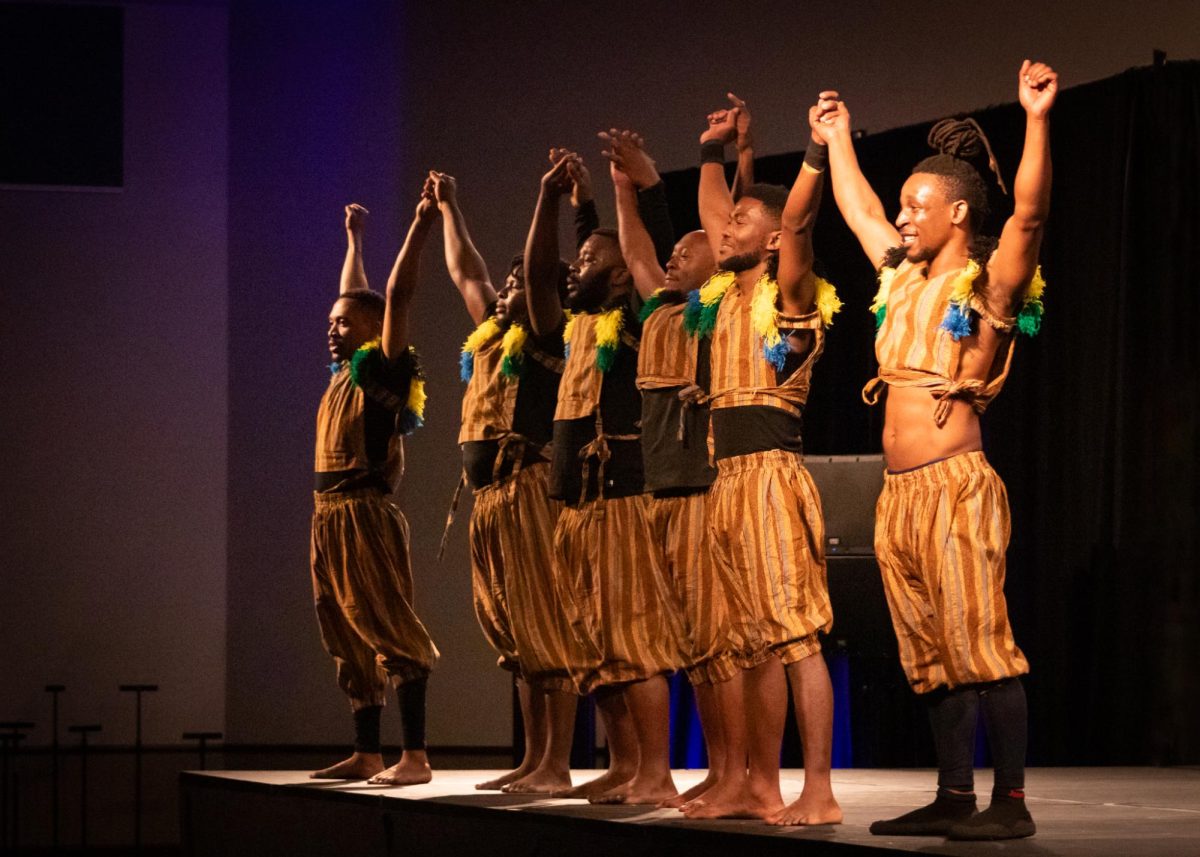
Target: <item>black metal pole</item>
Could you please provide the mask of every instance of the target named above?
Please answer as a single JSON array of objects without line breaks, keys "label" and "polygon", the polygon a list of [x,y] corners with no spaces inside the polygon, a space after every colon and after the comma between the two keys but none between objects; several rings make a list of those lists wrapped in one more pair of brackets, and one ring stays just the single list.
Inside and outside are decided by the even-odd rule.
[{"label": "black metal pole", "polygon": [[80,800],[80,840],[81,848],[87,850],[87,832],[88,822],[87,799],[88,790],[87,781],[88,734],[100,731],[102,727],[98,724],[68,726],[68,731],[78,733],[80,737],[80,781],[81,785]]},{"label": "black metal pole", "polygon": [[51,739],[52,785],[52,844],[56,850],[60,844],[60,804],[59,757],[60,749],[59,745],[58,726],[59,704],[58,695],[65,690],[65,686],[60,684],[46,685],[45,690],[52,694],[52,734]]},{"label": "black metal pole", "polygon": [[206,759],[207,741],[210,739],[219,740],[223,737],[223,733],[212,731],[183,732],[181,737],[185,740],[194,740],[198,741],[199,749],[199,766],[200,770],[206,770]]},{"label": "black metal pole", "polygon": [[142,817],[142,709],[141,705],[143,692],[153,692],[158,690],[158,686],[153,684],[128,684],[119,686],[120,692],[131,692],[135,694],[136,717],[135,726],[135,802],[134,825],[134,840],[135,850],[141,851]]},{"label": "black metal pole", "polygon": [[0,768],[0,846],[6,850],[10,847],[16,848],[18,836],[18,806],[19,796],[16,784],[16,756],[20,742],[25,737],[22,732],[34,728],[35,724],[27,721],[0,721],[0,729],[10,733],[0,737],[3,747]]}]

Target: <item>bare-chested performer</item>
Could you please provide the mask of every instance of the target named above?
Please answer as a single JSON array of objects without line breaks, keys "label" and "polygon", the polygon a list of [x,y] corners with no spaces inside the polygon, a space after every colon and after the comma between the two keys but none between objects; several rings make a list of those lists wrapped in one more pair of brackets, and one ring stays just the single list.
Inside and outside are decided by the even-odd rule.
[{"label": "bare-chested performer", "polygon": [[[486,639],[499,654],[499,666],[515,673],[525,734],[525,757],[516,769],[476,788],[543,794],[571,787],[569,761],[578,696],[566,666],[575,660],[573,636],[555,597],[553,534],[561,504],[548,496],[549,453],[555,404],[564,361],[561,329],[541,338],[530,334],[521,255],[512,258],[504,286],[497,293],[485,263],[472,241],[458,199],[456,179],[443,173],[432,172],[433,191],[442,214],[446,265],[476,327],[463,346],[460,371],[465,384],[459,442],[463,452],[464,476],[475,492],[470,528],[475,612]],[[559,289],[565,289],[567,265],[559,266]]]},{"label": "bare-chested performer", "polygon": [[[613,129],[600,135],[609,147],[604,153],[612,162],[621,248],[639,295],[645,302],[640,313],[643,323],[637,383],[642,393],[642,449],[653,541],[681,607],[687,642],[685,667],[697,700],[709,764],[705,780],[662,804],[674,808],[708,790],[720,778],[726,759],[716,694],[735,689],[730,680],[739,670],[737,656],[752,657],[757,646],[739,636],[744,629],[731,627],[726,590],[717,576],[707,524],[708,493],[717,472],[709,461],[709,339],[689,336],[687,323],[698,321],[698,288],[714,274],[716,265],[711,246],[703,230],[687,233],[675,243],[664,267],[660,265],[648,226],[639,212],[638,195],[658,194],[668,228],[670,223],[661,179],[638,134]],[[737,186],[750,186],[744,169],[739,171]]]},{"label": "bare-chested performer", "polygon": [[[642,412],[636,382],[639,325],[633,303],[634,291],[615,231],[598,229],[582,244],[568,279],[566,303],[572,313],[563,333],[568,352],[555,413],[551,495],[565,503],[554,537],[560,570],[560,596],[577,638],[589,648],[586,659],[572,666],[581,692],[594,692],[609,741],[610,767],[604,775],[561,796],[655,804],[676,794],[669,767],[668,692],[665,675],[682,665],[682,636],[676,607],[650,543],[638,423]],[[570,172],[580,167],[578,155],[563,153],[544,177],[525,252],[529,312],[533,332],[541,337],[562,327],[566,315],[554,281],[558,255],[558,206],[570,183]]]},{"label": "bare-chested performer", "polygon": [[[771,185],[750,185],[735,204],[724,181],[724,147],[734,140],[741,102],[730,93],[734,108],[713,113],[703,136],[699,200],[701,220],[718,262],[719,273],[699,290],[697,336],[711,336],[711,433],[718,474],[709,499],[710,536],[719,570],[731,594],[734,625],[745,628],[745,638],[762,641],[762,651],[732,680],[742,693],[719,697],[727,755],[747,764],[727,763],[717,784],[681,808],[691,818],[755,817],[779,824],[839,823],[843,816],[831,790],[832,688],[817,635],[832,625],[823,550],[824,534],[820,499],[802,459],[801,418],[816,361],[823,351],[825,331],[839,305],[831,286],[813,275],[812,227],[818,210],[824,166],[818,146],[811,146],[791,192]],[[779,760],[790,681],[805,760],[805,781],[801,797],[785,808],[780,791]]]},{"label": "bare-chested performer", "polygon": [[[893,224],[859,168],[853,148],[849,114],[836,92],[823,92],[812,114],[813,131],[828,142],[833,185],[839,209],[879,272],[880,290],[875,302],[879,375],[863,391],[870,404],[887,390],[883,446],[888,470],[877,510],[875,542],[903,666],[912,687],[927,702],[939,764],[937,798],[932,804],[894,819],[873,823],[871,832],[881,835],[946,835],[954,839],[1005,839],[1032,835],[1036,829],[1023,800],[1028,708],[1020,678],[1029,666],[1012,635],[1003,589],[1010,520],[1005,487],[982,453],[980,417],[1007,378],[1017,330],[1033,334],[1040,326],[1042,282],[1036,265],[1050,200],[1051,170],[1048,115],[1057,94],[1057,75],[1048,65],[1024,61],[1018,76],[1018,98],[1027,115],[1024,149],[1013,187],[1014,210],[997,241],[979,233],[988,211],[987,184],[969,160],[986,153],[1000,178],[987,141],[976,123],[945,120],[935,125],[929,140],[941,153],[918,163],[901,191],[899,214]],[[972,770],[978,708],[982,707],[996,771],[991,806],[977,814]]]},{"label": "bare-chested performer", "polygon": [[[414,610],[407,521],[389,496],[403,470],[403,437],[421,424],[425,397],[423,376],[416,353],[410,345],[409,311],[418,276],[419,258],[437,209],[427,182],[405,242],[397,257],[384,296],[368,288],[362,260],[362,232],[366,210],[356,204],[346,207],[347,248],[339,295],[330,314],[328,332],[332,377],[319,407],[316,432],[315,499],[311,546],[312,575],[316,610],[324,646],[336,663],[338,684],[351,701],[356,735],[353,756],[311,775],[316,778],[365,779],[377,784],[400,785],[429,782],[431,771],[425,748],[426,681],[439,653]],[[385,771],[381,755],[380,716],[389,684],[396,687],[403,730],[403,755],[398,763]]]}]

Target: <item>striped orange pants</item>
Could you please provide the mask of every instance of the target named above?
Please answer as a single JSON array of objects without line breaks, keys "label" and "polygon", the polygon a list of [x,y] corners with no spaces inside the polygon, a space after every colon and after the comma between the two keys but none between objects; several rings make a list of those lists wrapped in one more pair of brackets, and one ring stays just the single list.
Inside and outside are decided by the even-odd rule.
[{"label": "striped orange pants", "polygon": [[901,473],[887,473],[876,511],[875,546],[905,674],[916,693],[924,693],[938,688],[992,681],[1028,673],[1028,662],[1015,643],[1009,622],[1004,594],[1005,554],[1011,531],[1006,489],[982,452],[970,452]]},{"label": "striped orange pants", "polygon": [[581,658],[570,627],[556,596],[558,585],[554,553],[554,530],[562,504],[548,498],[549,463],[538,463],[523,467],[509,477],[476,491],[471,521],[473,588],[476,614],[488,642],[500,653],[499,666],[518,672],[527,681],[541,689],[571,692],[576,690],[566,665]]},{"label": "striped orange pants", "polygon": [[316,493],[311,539],[312,580],[318,624],[325,649],[335,660],[338,684],[355,708],[384,704],[389,683],[395,685],[428,675],[440,655],[413,607],[413,582],[409,556],[409,534],[407,522],[397,506],[379,491],[366,489],[332,494]]},{"label": "striped orange pants", "polygon": [[730,591],[734,614],[731,621],[750,641],[756,638],[787,665],[822,651],[817,633],[832,628],[833,616],[829,599],[824,554],[824,526],[819,495],[799,454],[781,450],[770,450],[718,460],[718,475],[710,494],[710,528],[717,566]]},{"label": "striped orange pants", "polygon": [[646,494],[614,499],[600,499],[562,509],[555,533],[556,556],[560,569],[560,599],[580,647],[579,658],[570,667],[580,693],[588,693],[599,687],[638,681],[680,669],[686,660],[683,650],[685,636],[680,620],[680,610],[665,579],[657,551],[652,549]]},{"label": "striped orange pants", "polygon": [[684,653],[687,675],[692,684],[717,683],[733,678],[739,668],[738,661],[750,657],[761,647],[747,642],[738,629],[731,625],[727,591],[717,572],[708,524],[708,491],[682,496],[649,499],[648,513],[653,545],[661,551],[661,560],[666,577],[681,608],[681,617],[686,636]]}]

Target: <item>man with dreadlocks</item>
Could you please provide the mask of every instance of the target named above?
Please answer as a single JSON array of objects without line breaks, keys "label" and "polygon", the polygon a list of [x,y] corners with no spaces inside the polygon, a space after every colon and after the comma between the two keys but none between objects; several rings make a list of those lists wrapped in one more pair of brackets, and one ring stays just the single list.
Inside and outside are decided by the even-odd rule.
[{"label": "man with dreadlocks", "polygon": [[[525,735],[525,756],[517,769],[475,787],[527,793],[546,793],[570,787],[569,761],[577,699],[567,665],[573,661],[571,632],[554,599],[553,533],[560,506],[548,496],[549,449],[555,401],[563,366],[561,329],[541,337],[529,335],[522,256],[513,257],[504,286],[497,294],[485,263],[471,239],[458,199],[456,179],[431,170],[432,191],[442,215],[446,266],[477,328],[467,339],[461,354],[461,375],[465,385],[459,442],[463,452],[464,479],[475,491],[470,526],[473,598],[476,616],[487,640],[499,655],[499,665],[515,675]],[[559,262],[558,288],[565,286],[566,264]]]},{"label": "man with dreadlocks", "polygon": [[[823,351],[825,332],[840,304],[831,286],[813,274],[812,232],[823,182],[823,146],[811,144],[792,190],[758,183],[745,188],[735,204],[724,181],[724,147],[734,139],[742,104],[730,93],[733,108],[708,115],[709,127],[701,137],[700,216],[720,270],[690,298],[684,324],[695,337],[711,337],[711,435],[718,474],[709,498],[709,523],[715,560],[733,606],[732,622],[746,640],[761,641],[731,681],[736,692],[718,696],[728,761],[716,785],[681,808],[690,818],[755,817],[777,824],[840,824],[843,814],[831,790],[832,688],[817,634],[832,626],[824,557],[824,527],[819,495],[802,461],[801,420],[815,364]],[[806,764],[803,793],[786,807],[780,791],[779,760],[790,682]]]},{"label": "man with dreadlocks", "polygon": [[[587,657],[572,666],[580,691],[594,692],[609,741],[611,767],[604,775],[561,796],[633,803],[658,803],[676,793],[669,766],[668,690],[664,675],[682,666],[682,635],[678,614],[655,552],[651,551],[639,433],[640,397],[636,384],[639,327],[630,275],[614,230],[596,229],[580,247],[567,279],[566,305],[571,311],[563,336],[568,352],[554,418],[551,495],[565,503],[554,536],[560,571],[560,597],[579,642],[588,647]],[[566,316],[555,282],[559,201],[581,159],[564,152],[544,177],[525,252],[529,313],[533,332],[541,337],[561,327]]]},{"label": "man with dreadlocks", "polygon": [[[1012,637],[1003,590],[1010,523],[1005,488],[981,450],[980,415],[1002,387],[1010,367],[1015,332],[1036,333],[1040,323],[1042,283],[1037,261],[1050,199],[1051,169],[1048,116],[1058,90],[1057,75],[1048,65],[1024,61],[1019,73],[1019,100],[1026,113],[1026,137],[1013,189],[1014,210],[997,241],[979,234],[988,211],[987,186],[970,160],[985,152],[999,181],[998,169],[986,138],[974,121],[945,120],[934,125],[929,141],[940,153],[917,164],[901,191],[901,210],[893,226],[857,164],[850,133],[850,116],[835,91],[823,92],[809,116],[813,131],[828,143],[834,191],[840,211],[879,272],[880,288],[875,303],[879,376],[864,388],[864,400],[873,404],[887,390],[883,446],[888,469],[877,509],[875,544],[906,676],[928,706],[939,766],[937,800],[925,807],[870,827],[878,835],[946,835],[954,839],[1004,839],[1032,835],[1036,829],[1023,801],[1028,709],[1020,676],[1028,672],[1028,663]],[[972,768],[978,708],[982,707],[996,771],[990,808],[977,814]]]},{"label": "man with dreadlocks", "polygon": [[[356,735],[353,754],[344,761],[310,775],[320,779],[370,779],[374,784],[401,785],[429,782],[431,773],[425,747],[426,681],[439,653],[414,610],[407,521],[389,496],[403,469],[402,437],[420,425],[425,401],[423,377],[415,351],[409,344],[409,309],[418,277],[419,257],[438,209],[427,181],[404,244],[397,257],[384,296],[368,288],[362,258],[362,232],[366,210],[354,204],[346,207],[347,248],[338,298],[330,312],[328,332],[332,377],[318,409],[315,464],[315,503],[311,539],[312,579],[317,616],[323,644],[336,663],[338,685],[351,701]],[[396,687],[403,730],[403,753],[399,763],[384,772],[380,749],[380,715],[389,683]]]}]

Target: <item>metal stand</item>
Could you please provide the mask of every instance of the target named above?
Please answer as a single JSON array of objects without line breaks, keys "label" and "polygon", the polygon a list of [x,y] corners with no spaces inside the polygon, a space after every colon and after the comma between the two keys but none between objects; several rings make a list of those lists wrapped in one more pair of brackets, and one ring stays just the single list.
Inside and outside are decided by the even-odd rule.
[{"label": "metal stand", "polygon": [[182,733],[183,740],[194,740],[198,741],[199,749],[199,770],[206,770],[206,749],[208,740],[219,740],[223,738],[223,733],[219,732],[186,732]]},{"label": "metal stand", "polygon": [[130,692],[135,694],[136,708],[135,745],[134,749],[135,759],[135,797],[134,842],[135,850],[141,850],[142,823],[142,692],[155,692],[159,689],[157,685],[149,684],[128,684],[119,686],[120,692]]},{"label": "metal stand", "polygon": [[87,764],[88,734],[101,731],[101,724],[88,724],[68,726],[68,732],[78,733],[80,737],[80,769],[81,773],[80,812],[80,844],[83,849],[87,849],[87,824],[88,820],[87,799],[88,792],[87,783]]},{"label": "metal stand", "polygon": [[51,747],[52,781],[52,844],[56,850],[60,845],[60,792],[59,759],[60,751],[58,729],[59,702],[58,695],[65,691],[65,686],[60,684],[50,684],[45,687],[46,692],[52,694],[52,724]]},{"label": "metal stand", "polygon": [[0,735],[0,755],[3,759],[0,763],[0,850],[16,849],[19,841],[19,802],[20,790],[17,776],[16,759],[20,743],[26,737],[23,732],[32,729],[35,724],[31,722],[21,721],[0,722],[0,730],[5,730],[6,734]]}]

